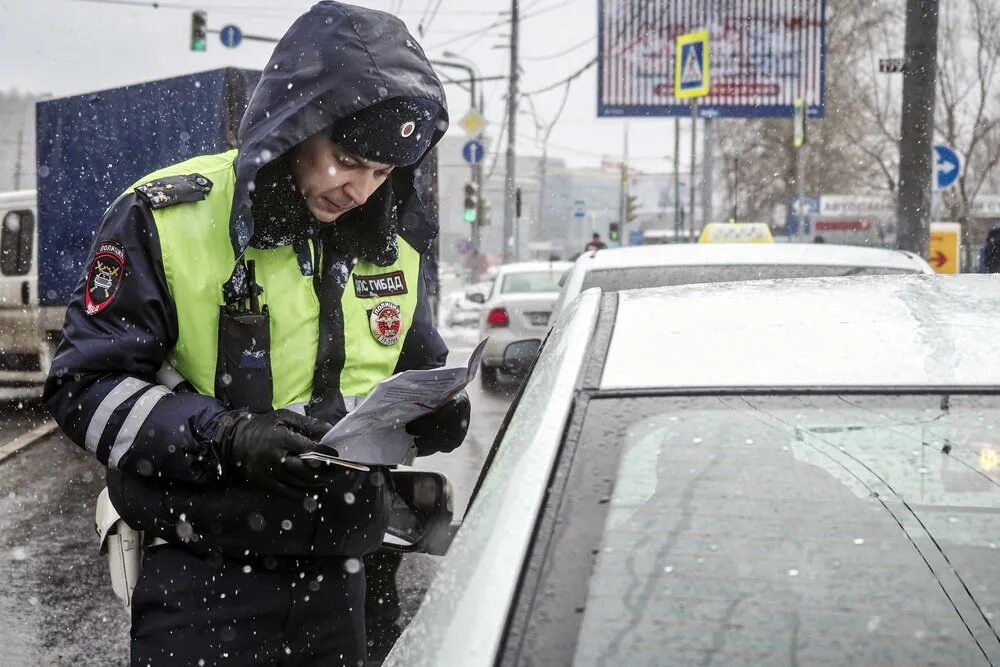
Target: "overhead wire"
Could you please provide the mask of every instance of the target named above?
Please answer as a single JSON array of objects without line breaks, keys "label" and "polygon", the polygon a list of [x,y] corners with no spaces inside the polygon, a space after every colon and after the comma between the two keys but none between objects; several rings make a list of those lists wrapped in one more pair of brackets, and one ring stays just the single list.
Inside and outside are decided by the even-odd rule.
[{"label": "overhead wire", "polygon": [[573,46],[561,51],[541,56],[526,57],[522,55],[521,60],[530,61],[539,61],[548,60],[566,55],[595,41],[597,36],[592,36]]},{"label": "overhead wire", "polygon": [[[589,61],[580,68],[570,75],[551,84],[541,88],[525,93],[526,95],[542,93],[553,89],[567,82],[576,79],[599,62],[599,54]],[[621,40],[629,28],[639,17],[648,4],[650,0],[644,3],[637,3],[628,19],[623,24],[616,37],[616,41]]]},{"label": "overhead wire", "polygon": [[417,31],[420,37],[423,38],[425,31],[424,25],[426,20],[428,16],[432,5],[434,4],[435,0],[427,0],[420,18],[417,25]]},{"label": "overhead wire", "polygon": [[443,0],[437,0],[436,4],[433,11],[427,20],[424,30],[429,30],[435,19],[441,6]]},{"label": "overhead wire", "polygon": [[562,79],[551,84],[535,90],[523,93],[525,95],[534,95],[551,90],[576,79],[592,67],[598,63],[598,56],[596,56],[572,74]]},{"label": "overhead wire", "polygon": [[[428,46],[427,50],[445,47],[458,42],[485,34],[499,27],[510,25],[512,22],[512,18],[506,18],[488,25],[464,33],[459,37],[450,39],[444,42]],[[533,13],[529,14],[527,13],[519,19],[521,22],[559,8],[577,1],[578,0],[562,0],[551,5],[539,9]]]}]

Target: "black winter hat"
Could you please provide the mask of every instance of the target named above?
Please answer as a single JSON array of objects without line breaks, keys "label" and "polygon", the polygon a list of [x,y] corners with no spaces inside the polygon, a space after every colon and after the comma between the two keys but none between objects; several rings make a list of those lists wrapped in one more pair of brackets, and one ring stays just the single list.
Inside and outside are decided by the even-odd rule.
[{"label": "black winter hat", "polygon": [[438,124],[445,124],[443,109],[436,103],[428,99],[413,97],[401,97],[383,101],[368,107],[334,123],[331,138],[343,148],[367,160],[400,167],[412,165],[418,162],[430,147]]}]

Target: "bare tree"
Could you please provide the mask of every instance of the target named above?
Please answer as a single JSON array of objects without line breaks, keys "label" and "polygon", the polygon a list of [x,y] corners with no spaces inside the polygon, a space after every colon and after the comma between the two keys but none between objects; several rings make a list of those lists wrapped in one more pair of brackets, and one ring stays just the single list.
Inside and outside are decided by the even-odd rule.
[{"label": "bare tree", "polygon": [[[870,193],[894,189],[898,135],[898,102],[878,89],[869,54],[886,40],[898,9],[893,6],[868,0],[841,0],[828,9],[826,71],[826,115],[822,120],[810,121],[805,191],[809,193],[854,192]],[[792,143],[792,121],[784,119],[731,121],[720,124],[718,149],[725,165],[722,175],[727,192],[727,208],[731,208],[738,168],[740,218],[769,219],[777,206],[785,206],[797,191],[796,155]]]},{"label": "bare tree", "polygon": [[[852,192],[874,194],[896,192],[900,134],[901,76],[878,72],[878,58],[901,55],[905,22],[904,3],[900,0],[846,0],[831,3],[828,14],[826,117],[811,123],[806,191],[813,193]],[[942,5],[938,58],[938,88],[935,131],[938,140],[955,148],[963,158],[963,170],[957,186],[943,195],[948,217],[963,225],[963,241],[968,249],[979,245],[988,229],[970,214],[978,196],[1000,191],[1000,4],[995,0],[953,0]],[[739,159],[740,209],[755,218],[769,215],[776,205],[785,205],[797,189],[794,150],[790,148],[791,123],[784,120],[753,120],[721,123],[719,148],[725,167],[722,173],[730,208],[734,183],[733,159]]]},{"label": "bare tree", "polygon": [[945,193],[944,202],[951,218],[961,223],[963,240],[968,252],[981,242],[987,230],[976,227],[970,213],[971,207],[986,185],[996,187],[996,173],[1000,158],[1000,18],[1000,8],[994,0],[956,0],[942,10],[938,56],[938,102],[935,127],[936,133],[943,142],[957,150],[962,157],[963,168],[956,187]]}]

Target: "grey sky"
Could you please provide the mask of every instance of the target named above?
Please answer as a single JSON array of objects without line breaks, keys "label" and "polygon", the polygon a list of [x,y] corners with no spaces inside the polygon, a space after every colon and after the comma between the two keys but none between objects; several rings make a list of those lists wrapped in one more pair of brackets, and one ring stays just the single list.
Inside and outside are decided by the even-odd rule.
[{"label": "grey sky", "polygon": [[[166,4],[183,8],[136,7],[76,0],[0,0],[0,87],[61,96],[226,66],[262,68],[271,52],[269,43],[244,42],[237,50],[224,48],[216,35],[210,35],[208,53],[193,53],[189,50],[190,10],[206,9],[210,30],[236,23],[245,33],[280,36],[291,22],[313,3],[309,0],[166,0]],[[532,91],[564,78],[596,55],[597,3],[593,0],[522,0],[522,90]],[[508,49],[495,47],[508,43],[509,23],[484,31],[485,26],[502,21],[511,3],[494,0],[441,0],[436,16],[428,24],[421,42],[432,59],[442,58],[447,49],[474,61],[484,76],[508,74]],[[570,164],[598,166],[603,155],[616,160],[622,152],[622,121],[596,118],[596,69],[592,68],[573,83],[567,106],[550,139],[549,155],[566,159]],[[630,142],[634,165],[640,169],[666,169],[668,164],[660,158],[672,152],[673,121],[664,119],[631,121]],[[388,11],[401,7],[399,14],[414,33],[438,0],[358,0],[356,4]],[[521,154],[541,154],[541,144],[527,100],[518,119],[517,146]],[[495,141],[503,115],[505,82],[490,82],[486,88],[486,115]],[[541,121],[550,122],[562,99],[563,86],[533,97]],[[447,88],[453,121],[468,110],[468,93],[450,84]],[[540,59],[586,42],[583,46],[549,60]],[[452,134],[463,132],[453,125]]]}]

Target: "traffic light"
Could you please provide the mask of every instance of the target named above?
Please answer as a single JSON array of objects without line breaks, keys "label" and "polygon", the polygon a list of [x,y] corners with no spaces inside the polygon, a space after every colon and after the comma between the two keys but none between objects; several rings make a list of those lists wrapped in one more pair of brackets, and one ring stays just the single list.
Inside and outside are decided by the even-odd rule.
[{"label": "traffic light", "polygon": [[191,51],[204,52],[207,50],[207,15],[205,11],[199,10],[192,12],[191,29]]},{"label": "traffic light", "polygon": [[477,186],[473,183],[466,183],[464,187],[464,220],[468,223],[473,224],[477,222],[478,202],[478,195]]},{"label": "traffic light", "polygon": [[629,194],[631,195],[627,195],[626,201],[625,222],[630,223],[636,220],[637,216],[637,208],[638,196]]},{"label": "traffic light", "polygon": [[611,222],[609,225],[609,241],[616,243],[619,241],[620,231],[620,224],[617,222]]}]

